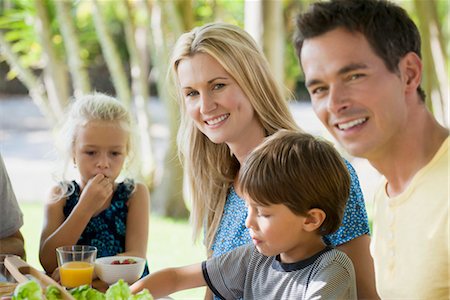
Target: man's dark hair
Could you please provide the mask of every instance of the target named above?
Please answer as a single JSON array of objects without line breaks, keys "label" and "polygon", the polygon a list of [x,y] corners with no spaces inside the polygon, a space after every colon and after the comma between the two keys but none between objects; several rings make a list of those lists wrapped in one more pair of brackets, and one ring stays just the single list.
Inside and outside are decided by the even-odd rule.
[{"label": "man's dark hair", "polygon": [[[392,72],[397,73],[400,60],[409,52],[414,52],[421,58],[421,41],[420,34],[417,27],[404,9],[393,3],[383,0],[334,0],[327,2],[319,2],[312,4],[306,12],[301,14],[297,18],[297,31],[294,38],[294,42],[299,61],[303,43],[307,39],[316,37],[338,28],[343,28],[353,32],[359,32],[363,34],[374,51],[384,62],[387,68]],[[419,85],[417,91],[424,102],[425,100],[425,93]]]}]

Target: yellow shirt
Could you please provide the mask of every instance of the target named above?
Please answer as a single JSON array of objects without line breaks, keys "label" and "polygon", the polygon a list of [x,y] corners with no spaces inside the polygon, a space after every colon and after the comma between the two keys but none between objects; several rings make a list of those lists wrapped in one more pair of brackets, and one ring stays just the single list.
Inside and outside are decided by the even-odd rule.
[{"label": "yellow shirt", "polygon": [[375,195],[373,238],[371,246],[371,251],[374,258],[377,289],[381,299],[450,299],[449,252],[449,138],[447,138],[431,161],[417,173],[406,190],[401,194],[390,199],[385,193],[386,181],[385,178]]}]

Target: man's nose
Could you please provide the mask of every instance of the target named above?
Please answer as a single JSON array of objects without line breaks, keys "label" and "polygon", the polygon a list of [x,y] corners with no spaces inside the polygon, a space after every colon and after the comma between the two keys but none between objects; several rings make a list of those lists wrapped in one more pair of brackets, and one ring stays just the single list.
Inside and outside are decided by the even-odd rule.
[{"label": "man's nose", "polygon": [[348,94],[343,86],[339,84],[335,84],[335,85],[330,86],[329,90],[327,106],[328,111],[332,112],[333,113],[338,113],[346,109],[350,106],[350,100],[348,96]]}]

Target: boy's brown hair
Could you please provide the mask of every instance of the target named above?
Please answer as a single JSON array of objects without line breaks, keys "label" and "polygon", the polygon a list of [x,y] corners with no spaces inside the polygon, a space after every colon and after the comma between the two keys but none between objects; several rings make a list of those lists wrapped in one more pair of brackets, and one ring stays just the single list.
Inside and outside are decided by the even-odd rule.
[{"label": "boy's brown hair", "polygon": [[350,175],[342,158],[331,144],[312,135],[293,131],[281,130],[267,138],[264,142],[251,153],[241,168],[239,179],[242,192],[252,198],[252,200],[264,206],[275,204],[281,204],[287,206],[295,215],[306,215],[309,209],[318,208],[326,212],[326,217],[319,230],[320,235],[326,235],[334,232],[341,226],[342,220],[350,189]]}]

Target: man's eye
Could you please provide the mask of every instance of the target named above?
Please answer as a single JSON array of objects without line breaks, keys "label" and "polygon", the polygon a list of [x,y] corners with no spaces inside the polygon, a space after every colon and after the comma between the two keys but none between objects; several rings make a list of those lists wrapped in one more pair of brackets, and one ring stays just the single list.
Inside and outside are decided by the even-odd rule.
[{"label": "man's eye", "polygon": [[327,90],[325,87],[316,87],[318,88],[314,88],[311,90],[311,94],[313,94],[313,95],[322,93]]},{"label": "man's eye", "polygon": [[355,80],[357,79],[366,76],[363,74],[351,74],[349,79],[351,80]]}]

